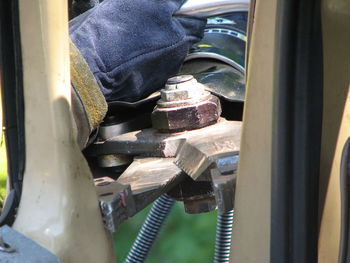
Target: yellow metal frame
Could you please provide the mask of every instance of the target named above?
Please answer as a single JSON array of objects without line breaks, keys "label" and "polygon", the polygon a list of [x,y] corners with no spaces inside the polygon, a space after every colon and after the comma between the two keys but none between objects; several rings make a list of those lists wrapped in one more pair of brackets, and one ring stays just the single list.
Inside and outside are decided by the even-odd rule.
[{"label": "yellow metal frame", "polygon": [[272,130],[272,105],[274,81],[274,65],[276,13],[277,0],[257,0],[255,4],[254,13],[249,15],[254,22],[251,26],[248,65],[248,72],[246,90],[246,96],[241,144],[239,169],[236,190],[236,200],[235,204],[236,218],[233,231],[232,262],[248,263],[259,263],[270,262],[270,243],[271,207],[270,203],[271,195],[271,164]]},{"label": "yellow metal frame", "polygon": [[111,240],[103,225],[90,170],[76,143],[70,108],[71,101],[68,29],[68,17],[67,2],[60,0],[19,0],[23,72],[25,113],[26,163],[22,195],[17,217],[13,227],[42,245],[58,256],[61,262],[71,263],[88,262],[115,262]]},{"label": "yellow metal frame", "polygon": [[[262,262],[270,262],[270,233],[271,217],[270,213],[271,175],[271,143],[273,139],[272,128],[272,94],[275,87],[273,80],[275,75],[274,64],[275,41],[276,13],[277,1],[271,0],[267,1],[256,0],[254,14],[251,14],[252,19],[249,50],[246,100],[241,144],[240,161],[236,193],[236,209],[237,219],[234,228],[232,261],[241,263]],[[322,140],[320,176],[320,187],[319,220],[320,224],[319,239],[319,263],[338,262],[340,234],[340,187],[339,176],[341,155],[344,145],[350,134],[350,48],[350,2],[346,0],[322,0],[322,21],[324,68],[324,94]]]},{"label": "yellow metal frame", "polygon": [[340,183],[339,179],[341,155],[345,142],[350,136],[350,96],[349,92],[350,76],[350,51],[349,47],[350,41],[350,2],[346,0],[324,0],[322,3],[322,19],[324,67],[324,97],[323,116],[322,139],[320,181],[320,208],[319,257],[319,263],[338,262],[340,234]]}]

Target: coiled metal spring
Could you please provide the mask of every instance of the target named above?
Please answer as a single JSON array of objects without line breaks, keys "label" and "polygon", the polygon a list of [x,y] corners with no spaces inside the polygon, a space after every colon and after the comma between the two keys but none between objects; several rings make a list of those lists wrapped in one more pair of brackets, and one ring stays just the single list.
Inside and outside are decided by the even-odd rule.
[{"label": "coiled metal spring", "polygon": [[175,202],[175,200],[164,194],[156,200],[149,213],[143,225],[126,258],[125,263],[137,263],[144,262],[159,232],[161,227],[171,210]]},{"label": "coiled metal spring", "polygon": [[230,262],[230,254],[231,244],[232,234],[232,230],[234,219],[234,211],[232,210],[228,212],[227,212],[222,215],[218,215],[217,227],[216,232],[215,250],[214,257],[214,263],[226,263]]}]

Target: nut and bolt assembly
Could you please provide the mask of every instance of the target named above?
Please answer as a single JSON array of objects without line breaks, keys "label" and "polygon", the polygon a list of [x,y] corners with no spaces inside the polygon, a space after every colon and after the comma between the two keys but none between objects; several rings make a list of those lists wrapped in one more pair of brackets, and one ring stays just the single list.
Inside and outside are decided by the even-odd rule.
[{"label": "nut and bolt assembly", "polygon": [[157,103],[157,105],[152,114],[152,121],[153,127],[157,129],[161,132],[177,132],[201,128],[212,124],[216,123],[220,116],[221,112],[220,100],[205,90],[205,86],[197,82],[197,81],[192,75],[181,75],[169,79],[164,89],[161,90],[161,98]]}]

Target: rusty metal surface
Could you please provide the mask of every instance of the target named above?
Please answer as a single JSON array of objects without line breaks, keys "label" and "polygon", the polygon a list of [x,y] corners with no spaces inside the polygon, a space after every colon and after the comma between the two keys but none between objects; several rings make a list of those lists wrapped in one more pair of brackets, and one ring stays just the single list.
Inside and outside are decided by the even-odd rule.
[{"label": "rusty metal surface", "polygon": [[136,204],[136,210],[139,211],[157,198],[162,194],[168,191],[183,180],[186,176],[174,163],[174,158],[140,158],[135,160],[118,179],[117,181],[122,184],[130,184]]},{"label": "rusty metal surface", "polygon": [[108,230],[112,232],[116,232],[119,224],[131,216],[136,213],[135,203],[132,194],[130,185],[123,185],[108,177],[103,177],[101,178],[95,179],[95,184],[97,193],[99,200],[105,226]]},{"label": "rusty metal surface", "polygon": [[187,140],[194,138],[198,138],[205,142],[216,140],[219,136],[231,137],[231,141],[233,140],[237,143],[231,143],[234,150],[239,150],[241,122],[235,121],[227,121],[223,119],[219,119],[217,123],[201,129],[176,133],[160,133],[154,129],[147,129],[140,131],[131,132],[111,138],[103,142],[98,142],[92,145],[87,149],[86,154],[91,156],[95,156],[109,154],[120,154],[159,157],[175,157],[179,147]]},{"label": "rusty metal surface", "polygon": [[219,169],[212,169],[211,171],[213,187],[214,191],[217,209],[219,214],[223,214],[234,209],[234,204],[235,188],[236,180],[236,173],[235,175],[236,170],[230,172],[232,173],[228,174],[222,174]]},{"label": "rusty metal surface", "polygon": [[194,214],[206,212],[217,209],[219,214],[223,214],[234,209],[234,199],[236,179],[236,174],[239,157],[238,152],[232,151],[234,152],[228,152],[211,156],[212,160],[212,164],[195,180],[189,177],[188,177],[175,187],[167,194],[179,201],[183,201],[184,203],[185,211],[190,214]]},{"label": "rusty metal surface", "polygon": [[162,108],[158,106],[155,109],[152,114],[152,126],[162,132],[175,132],[187,130],[191,130],[201,128],[217,122],[221,114],[221,109],[220,102],[218,98],[214,96],[209,96],[207,100],[200,102],[188,105],[177,107]]},{"label": "rusty metal surface", "polygon": [[191,178],[188,175],[182,182],[173,188],[168,193],[169,196],[178,201],[183,201],[196,195],[204,196],[213,195],[213,191],[211,183],[211,178],[207,178],[207,180],[205,181],[195,181]]},{"label": "rusty metal surface", "polygon": [[211,176],[205,181],[195,181],[187,176],[183,181],[168,192],[169,196],[178,201],[182,201],[184,204],[185,212],[191,214],[195,214],[207,212],[215,210],[216,206],[214,192],[211,181]]},{"label": "rusty metal surface", "polygon": [[[233,206],[232,196],[235,179],[232,175],[234,161],[231,157],[239,151],[241,122],[231,121],[220,119],[217,123],[201,129],[175,133],[162,133],[154,129],[150,129],[122,134],[104,142],[95,144],[95,155],[105,154],[121,154],[131,156],[136,156],[133,162],[114,183],[98,185],[104,188],[104,200],[100,200],[106,226],[110,231],[114,232],[119,224],[148,205],[162,194],[172,190],[169,194],[173,197],[184,202],[185,211],[190,214],[208,212],[218,207],[220,214]],[[216,169],[213,173],[210,169]]]},{"label": "rusty metal surface", "polygon": [[212,164],[220,155],[230,152],[238,152],[240,148],[240,131],[241,126],[239,122],[234,122],[235,126],[233,126],[229,129],[218,130],[213,134],[208,135],[204,141],[203,137],[192,137],[187,139],[179,150],[176,159],[175,163],[185,172],[195,180]]},{"label": "rusty metal surface", "polygon": [[187,199],[183,201],[184,203],[185,212],[189,214],[196,214],[209,212],[215,210],[217,205],[216,206],[216,201],[214,195],[209,195],[205,196],[195,196],[191,198],[187,198]]},{"label": "rusty metal surface", "polygon": [[152,113],[152,127],[162,132],[176,132],[201,128],[215,123],[219,118],[221,114],[221,107],[219,99],[208,92],[203,84],[198,83],[196,79],[191,75],[181,75],[169,79],[164,89],[161,90],[161,97]]},{"label": "rusty metal surface", "polygon": [[117,180],[107,177],[102,177],[94,180],[99,200],[105,226],[110,232],[115,232],[121,223],[141,210],[160,196],[168,191],[187,176],[174,164],[174,158],[136,158],[134,161]]}]

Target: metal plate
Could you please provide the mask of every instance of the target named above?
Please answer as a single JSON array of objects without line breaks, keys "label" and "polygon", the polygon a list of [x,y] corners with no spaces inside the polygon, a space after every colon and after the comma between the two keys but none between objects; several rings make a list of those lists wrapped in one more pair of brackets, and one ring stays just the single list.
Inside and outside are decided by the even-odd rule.
[{"label": "metal plate", "polygon": [[115,154],[138,155],[156,157],[175,157],[180,146],[187,140],[191,138],[205,138],[206,141],[212,141],[217,139],[219,135],[225,135],[227,138],[232,136],[234,141],[236,141],[238,146],[240,140],[241,122],[235,121],[227,121],[221,118],[218,123],[212,125],[201,129],[176,133],[160,133],[154,129],[144,129],[146,130],[132,132],[117,136],[103,142],[99,142],[92,145],[86,150],[86,155],[95,156],[109,154]]},{"label": "metal plate", "polygon": [[12,252],[5,252],[2,250],[0,250],[0,263],[59,263],[58,258],[46,249],[34,241],[25,236],[6,225],[0,228],[0,235],[3,239],[5,243],[9,245],[12,249]]},{"label": "metal plate", "polygon": [[118,227],[121,223],[141,210],[160,196],[182,181],[186,176],[174,163],[175,158],[136,158],[133,162],[116,181],[108,177],[104,177],[95,179],[95,183],[105,226],[111,232],[116,232]]}]

